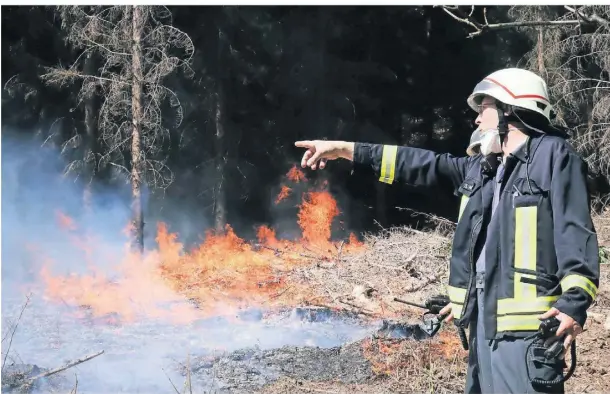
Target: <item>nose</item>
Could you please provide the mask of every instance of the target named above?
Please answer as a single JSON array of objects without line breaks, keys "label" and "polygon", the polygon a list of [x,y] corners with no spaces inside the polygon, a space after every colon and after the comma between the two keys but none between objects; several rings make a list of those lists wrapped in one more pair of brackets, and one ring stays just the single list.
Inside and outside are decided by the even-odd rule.
[{"label": "nose", "polygon": [[478,115],[477,118],[476,118],[474,123],[477,125],[480,125],[482,121],[481,119],[481,115]]}]

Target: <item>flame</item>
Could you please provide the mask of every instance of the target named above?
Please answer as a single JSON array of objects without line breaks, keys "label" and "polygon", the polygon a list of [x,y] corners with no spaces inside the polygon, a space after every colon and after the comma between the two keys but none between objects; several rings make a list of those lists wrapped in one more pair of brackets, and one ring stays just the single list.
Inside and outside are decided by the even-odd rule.
[{"label": "flame", "polygon": [[[178,235],[169,231],[164,223],[157,224],[156,247],[141,255],[130,252],[129,241],[119,248],[114,245],[105,245],[102,240],[86,235],[73,219],[61,212],[57,214],[58,225],[69,232],[68,236],[77,249],[83,251],[88,273],[82,274],[54,275],[52,266],[56,263],[41,255],[45,262],[39,274],[45,286],[45,296],[50,300],[76,306],[96,318],[106,317],[114,320],[133,321],[143,316],[156,318],[167,317],[179,322],[187,322],[200,317],[220,314],[233,315],[240,309],[250,307],[270,307],[293,306],[301,302],[308,290],[295,283],[290,283],[290,274],[295,268],[314,263],[316,259],[331,259],[339,253],[350,253],[365,247],[353,233],[338,246],[331,240],[333,221],[340,213],[337,203],[324,184],[321,189],[303,193],[297,219],[303,238],[295,240],[278,239],[275,230],[268,226],[259,227],[257,233],[258,243],[251,243],[239,237],[228,224],[223,232],[207,231],[201,244],[188,251],[178,239]],[[305,182],[304,174],[294,166],[285,176],[292,182]],[[297,295],[279,297],[289,288]],[[105,262],[115,262],[114,266],[101,269]],[[129,234],[131,223],[122,230],[124,235]],[[286,186],[277,198],[282,201],[285,190],[291,189]]]},{"label": "flame", "polygon": [[285,185],[283,185],[280,192],[277,197],[275,203],[278,204],[290,195],[292,189]]},{"label": "flame", "polygon": [[334,218],[340,213],[335,200],[328,192],[311,192],[306,194],[300,210],[298,214],[298,221],[303,233],[303,238],[305,242],[313,244],[317,246],[327,246],[329,240],[331,235],[331,225]]},{"label": "flame", "polygon": [[305,173],[301,170],[300,170],[295,164],[289,171],[286,175],[287,179],[296,183],[298,183],[302,181],[306,181]]},{"label": "flame", "polygon": [[56,217],[59,225],[62,229],[72,231],[78,230],[75,222],[72,218],[60,211],[56,211]]}]

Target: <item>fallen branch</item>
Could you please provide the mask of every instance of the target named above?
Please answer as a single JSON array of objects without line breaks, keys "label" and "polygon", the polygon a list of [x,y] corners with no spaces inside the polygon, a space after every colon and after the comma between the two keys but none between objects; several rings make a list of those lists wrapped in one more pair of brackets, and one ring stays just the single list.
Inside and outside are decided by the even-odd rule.
[{"label": "fallen branch", "polygon": [[359,313],[368,316],[374,317],[376,315],[372,312],[374,311],[365,312],[365,308],[359,306],[350,302],[339,299],[338,301],[353,308],[357,309],[357,313]]},{"label": "fallen branch", "polygon": [[75,385],[73,389],[71,390],[70,394],[77,394],[78,384],[78,378],[76,374],[75,375]]},{"label": "fallen branch", "polygon": [[43,373],[35,376],[27,380],[21,385],[30,385],[34,383],[38,379],[50,376],[63,371],[72,367],[78,365],[94,358],[104,353],[104,350],[77,360],[69,363],[64,366]]},{"label": "fallen branch", "polygon": [[564,20],[528,21],[498,23],[488,24],[487,17],[486,7],[483,9],[485,22],[483,23],[478,22],[471,14],[467,14],[462,11],[456,6],[451,7],[447,6],[434,6],[439,7],[454,19],[460,22],[468,25],[476,30],[468,34],[467,38],[472,38],[493,30],[502,30],[520,27],[560,27],[568,25],[580,25],[584,22],[592,24],[610,26],[610,22],[596,14],[588,15],[565,5],[565,8],[577,15],[579,19]]},{"label": "fallen branch", "polygon": [[440,278],[440,275],[437,275],[427,279],[426,281],[422,282],[416,286],[413,286],[408,289],[405,289],[405,292],[410,293],[418,291],[429,285],[429,284],[438,282]]},{"label": "fallen branch", "polygon": [[170,383],[174,389],[176,393],[176,394],[180,394],[179,390],[177,388],[169,376],[164,369],[162,369],[164,373],[168,379]]}]

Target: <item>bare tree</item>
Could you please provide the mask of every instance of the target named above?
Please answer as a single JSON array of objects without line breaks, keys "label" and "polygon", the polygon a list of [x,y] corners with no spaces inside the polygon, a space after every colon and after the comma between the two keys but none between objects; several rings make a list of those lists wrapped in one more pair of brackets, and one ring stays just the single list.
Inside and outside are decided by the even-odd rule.
[{"label": "bare tree", "polygon": [[468,35],[472,38],[494,30],[519,29],[528,35],[535,44],[524,59],[525,67],[537,72],[547,81],[551,98],[555,106],[557,122],[573,130],[573,143],[589,164],[594,174],[610,179],[610,6],[596,6],[569,7],[567,6],[515,6],[510,8],[508,16],[513,21],[498,23],[489,23],[485,7],[477,18],[474,7],[468,11],[458,7],[443,7],[443,10],[453,18],[470,26],[473,31]]},{"label": "bare tree", "polygon": [[[545,30],[544,38],[537,38],[544,54],[544,76],[549,86],[549,91],[557,111],[557,121],[574,130],[574,146],[584,155],[593,170],[606,178],[610,177],[610,25],[610,6],[584,6],[577,9],[565,5],[565,14],[552,16],[547,13],[546,17],[553,17],[552,21],[562,21],[577,20],[581,23],[574,25],[565,25],[559,29]],[[521,7],[512,7],[510,14],[517,22],[545,17],[537,8],[551,8],[549,7]],[[539,70],[540,57],[533,50],[525,58],[526,66],[534,70]]]},{"label": "bare tree", "polygon": [[[112,167],[118,170],[132,183],[133,246],[141,251],[143,247],[143,227],[142,187],[146,185],[151,188],[165,188],[172,182],[173,176],[161,154],[169,136],[169,130],[179,126],[183,117],[181,104],[176,93],[164,84],[166,77],[176,71],[181,70],[188,76],[192,76],[190,62],[194,53],[194,46],[188,35],[171,25],[171,13],[165,6],[99,6],[93,7],[63,6],[58,8],[62,17],[63,28],[68,30],[69,41],[77,48],[82,50],[76,61],[68,67],[49,68],[42,78],[46,83],[60,87],[77,82],[82,83],[78,99],[79,104],[93,94],[99,94],[101,101],[97,124],[100,147],[99,155],[89,155],[82,160],[93,160],[98,168]],[[92,54],[96,54],[102,60],[96,73],[86,72],[80,64]],[[170,123],[164,115],[168,110],[174,113]],[[82,138],[77,134],[74,139]]]}]

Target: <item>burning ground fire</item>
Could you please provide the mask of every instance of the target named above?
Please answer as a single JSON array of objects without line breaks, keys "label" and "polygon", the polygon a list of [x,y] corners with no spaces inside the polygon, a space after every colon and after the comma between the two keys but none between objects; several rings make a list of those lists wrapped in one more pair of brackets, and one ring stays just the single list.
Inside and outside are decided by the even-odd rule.
[{"label": "burning ground fire", "polygon": [[[119,252],[92,237],[85,236],[74,220],[60,212],[56,213],[58,224],[70,238],[75,247],[81,251],[88,270],[86,274],[53,275],[52,261],[42,267],[40,274],[46,286],[45,295],[49,300],[82,307],[95,317],[131,321],[141,316],[156,318],[168,317],[175,321],[187,322],[204,316],[233,314],[244,308],[296,306],[298,299],[282,296],[289,285],[289,273],[296,268],[322,260],[331,260],[339,253],[350,253],[361,249],[363,245],[352,233],[349,240],[336,245],[331,239],[331,225],[340,212],[335,200],[323,184],[321,189],[303,193],[297,220],[303,234],[300,240],[279,240],[274,230],[266,225],[258,229],[258,243],[249,243],[237,236],[229,224],[224,233],[207,232],[204,241],[197,247],[187,251],[163,222],[157,225],[156,249],[148,251],[141,257],[131,253],[127,245]],[[294,184],[307,181],[303,173],[295,165],[286,175],[288,183]],[[100,260],[117,262],[112,277],[97,268],[95,262]],[[286,183],[275,200],[277,204],[285,203],[293,190]]]}]

